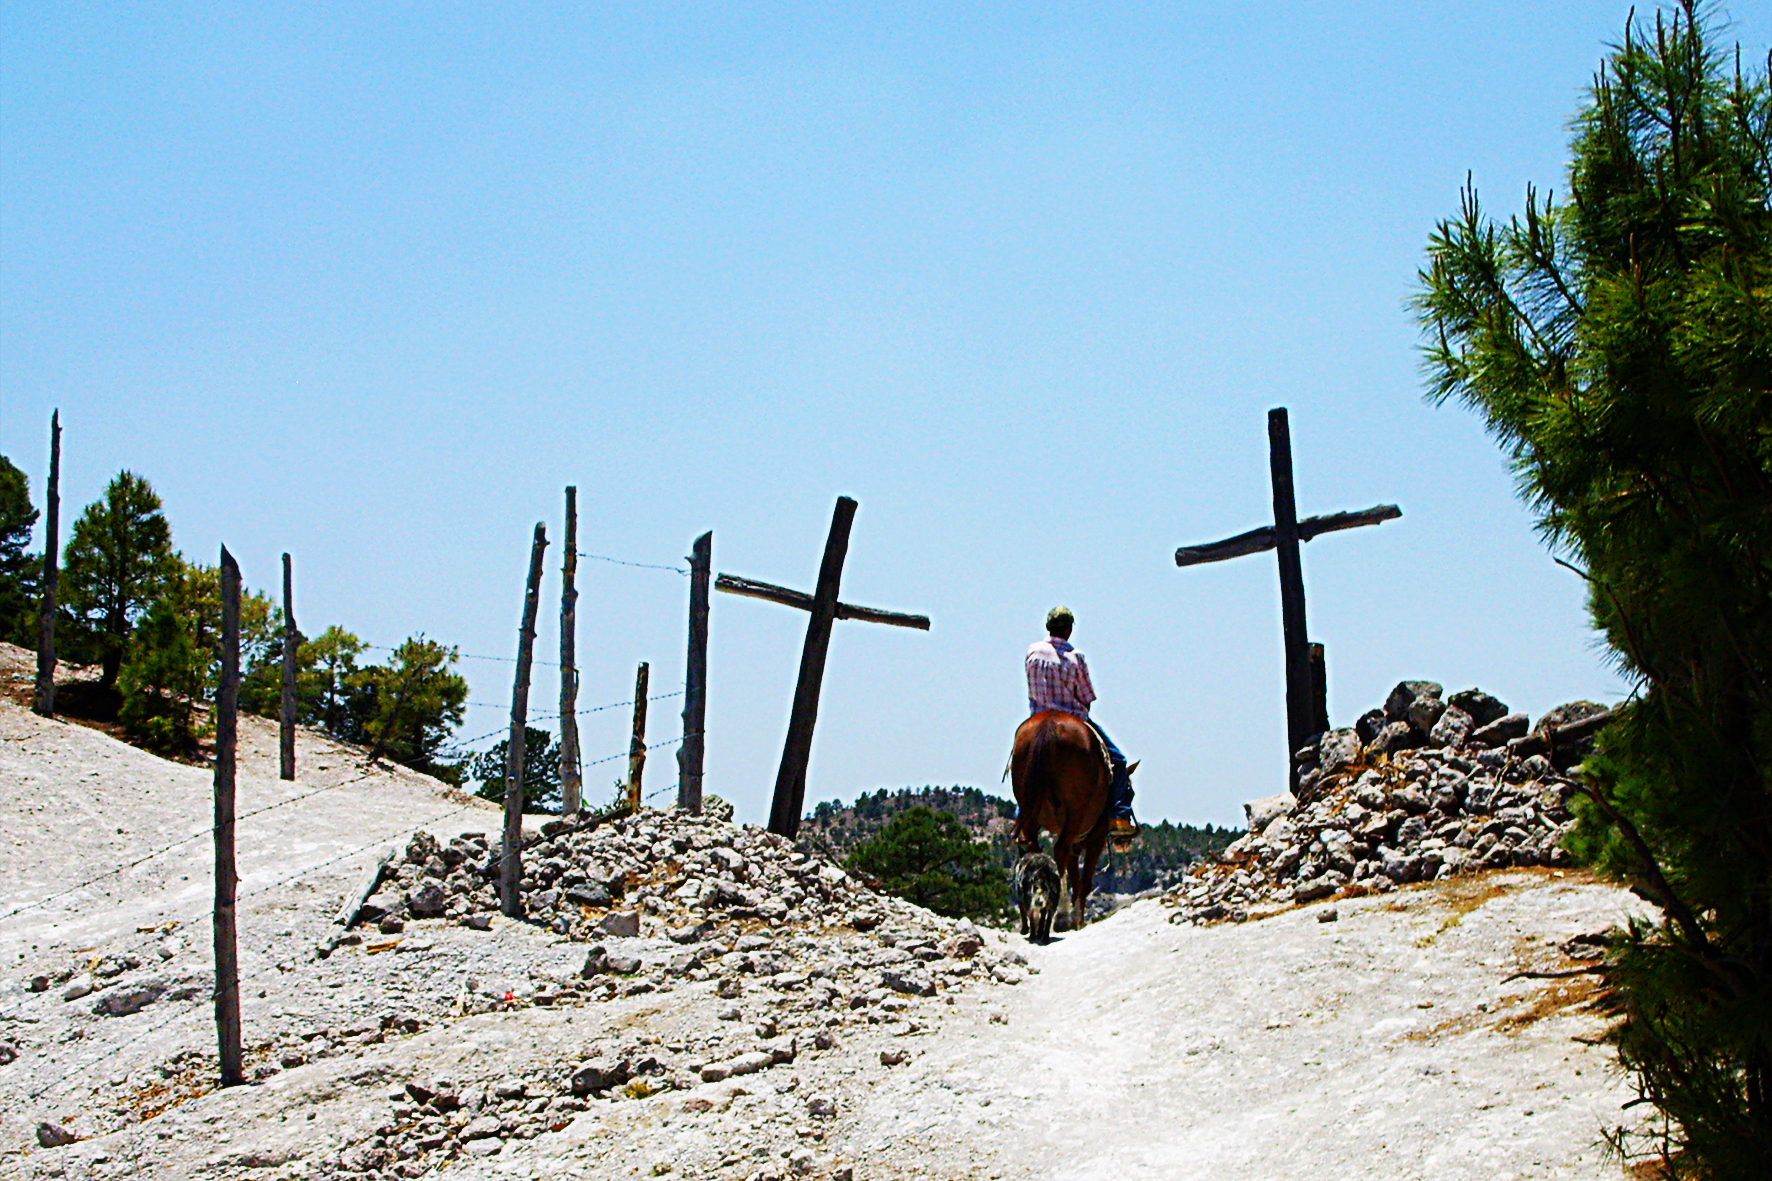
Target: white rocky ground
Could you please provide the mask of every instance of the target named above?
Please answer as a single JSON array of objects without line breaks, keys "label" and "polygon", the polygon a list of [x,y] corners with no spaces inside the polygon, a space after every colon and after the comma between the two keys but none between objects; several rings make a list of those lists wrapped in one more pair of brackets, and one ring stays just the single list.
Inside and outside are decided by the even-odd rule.
[{"label": "white rocky ground", "polygon": [[[244,732],[240,800],[242,991],[251,1086],[214,1092],[213,1029],[207,1002],[209,854],[207,827],[210,776],[0,701],[0,1037],[18,1056],[0,1068],[0,1177],[289,1178],[346,1175],[496,1177],[1472,1177],[1618,1177],[1593,1146],[1628,1096],[1592,1038],[1591,977],[1506,979],[1520,969],[1579,970],[1560,945],[1617,921],[1634,899],[1555,870],[1505,870],[1373,897],[1307,907],[1246,924],[1181,925],[1154,899],[1040,949],[878,899],[751,829],[660,815],[610,831],[600,850],[656,850],[657,873],[675,882],[700,864],[749,862],[745,887],[628,894],[643,919],[638,937],[597,935],[612,960],[639,958],[639,971],[580,979],[588,948],[538,924],[494,920],[487,932],[435,917],[316,956],[337,906],[379,849],[421,827],[442,837],[496,830],[496,812],[410,772],[365,772],[355,751],[304,733],[297,785],[274,779],[274,729],[254,721]],[[685,944],[682,912],[700,905],[713,927]],[[83,1138],[56,1148],[38,1143],[44,1121]],[[805,901],[775,907],[754,892],[769,882]],[[595,908],[567,924],[581,941]],[[90,888],[55,894],[114,869]]]}]

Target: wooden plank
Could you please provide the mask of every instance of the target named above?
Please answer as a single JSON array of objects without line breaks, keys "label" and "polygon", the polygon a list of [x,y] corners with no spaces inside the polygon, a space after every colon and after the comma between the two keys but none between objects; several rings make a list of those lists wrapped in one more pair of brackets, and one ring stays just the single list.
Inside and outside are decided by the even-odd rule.
[{"label": "wooden plank", "polygon": [[1348,511],[1311,517],[1298,522],[1298,537],[1302,543],[1324,534],[1360,527],[1377,525],[1387,520],[1398,519],[1402,515],[1399,507],[1393,504],[1381,504],[1368,509]]},{"label": "wooden plank", "polygon": [[638,813],[643,797],[643,776],[646,757],[646,733],[649,685],[649,663],[641,662],[638,667],[634,693],[634,705],[629,756],[627,790],[630,812]]},{"label": "wooden plank", "polygon": [[[1262,526],[1227,539],[1202,545],[1180,547],[1176,552],[1176,565],[1183,567],[1215,562],[1266,551],[1276,546],[1276,536],[1272,526]],[[1297,522],[1298,541],[1307,542],[1323,534],[1376,524],[1401,517],[1401,512],[1397,505],[1379,505],[1371,508],[1310,517]]]},{"label": "wooden plank", "polygon": [[286,552],[282,554],[284,631],[282,659],[279,744],[280,779],[292,782],[296,777],[296,753],[295,748],[298,633],[293,614],[292,556]]},{"label": "wooden plank", "polygon": [[1293,768],[1291,756],[1311,734],[1311,684],[1304,594],[1295,507],[1288,415],[1285,407],[1269,411],[1270,472],[1273,486],[1274,530],[1279,569],[1285,662],[1288,739],[1286,766]]},{"label": "wooden plank", "polygon": [[1185,546],[1177,549],[1175,559],[1177,566],[1184,567],[1220,561],[1273,549],[1275,542],[1274,529],[1270,526],[1263,526],[1218,542],[1195,546]]},{"label": "wooden plank", "polygon": [[536,522],[528,574],[511,708],[511,729],[507,747],[506,782],[500,883],[501,909],[509,917],[522,917],[522,903],[519,886],[521,878],[521,832],[527,704],[543,558],[546,545],[545,523]]},{"label": "wooden plank", "polygon": [[221,552],[222,631],[221,672],[216,696],[213,781],[214,886],[213,952],[215,971],[214,1006],[217,1026],[221,1085],[225,1087],[244,1083],[237,951],[236,900],[238,881],[235,851],[235,787],[239,666],[239,612],[240,572],[233,557],[223,545]]},{"label": "wooden plank", "polygon": [[702,809],[702,785],[705,754],[705,716],[708,667],[707,663],[712,537],[711,531],[696,539],[690,557],[690,596],[682,739],[677,755],[679,768],[678,807],[692,814],[700,814]]},{"label": "wooden plank", "polygon": [[831,630],[835,622],[842,572],[857,502],[844,495],[837,500],[811,607],[792,711],[772,803],[770,831],[791,838],[797,835],[803,807],[807,772]]},{"label": "wooden plank", "polygon": [[576,702],[578,691],[578,671],[576,665],[576,603],[577,525],[576,486],[567,486],[565,490],[566,507],[560,622],[560,771],[563,815],[577,814],[581,807],[582,777],[580,746],[576,714]]},{"label": "wooden plank", "polygon": [[721,592],[760,599],[803,610],[810,611],[813,605],[813,595],[760,581],[722,573],[715,579],[715,589]]},{"label": "wooden plank", "polygon": [[355,922],[368,898],[373,895],[389,865],[396,855],[396,847],[390,846],[381,855],[373,867],[343,904],[333,920],[334,924],[349,929]]},{"label": "wooden plank", "polygon": [[1614,719],[1616,710],[1608,711],[1553,728],[1546,732],[1536,733],[1507,741],[1506,750],[1510,758],[1524,758],[1535,754],[1550,755],[1558,748],[1590,737]]},{"label": "wooden plank", "polygon": [[44,717],[54,716],[55,678],[56,667],[55,628],[59,579],[59,488],[60,442],[59,409],[52,412],[52,443],[45,509],[45,543],[39,615],[39,640],[33,702],[33,711]]},{"label": "wooden plank", "polygon": [[[776,585],[721,573],[714,586],[717,590],[742,596],[756,598],[807,611],[812,609],[814,596]],[[888,611],[839,602],[835,609],[835,618],[883,624],[927,631],[931,625],[930,619],[923,615]]]},{"label": "wooden plank", "polygon": [[926,631],[930,630],[931,623],[929,618],[923,615],[893,612],[841,603],[837,603],[836,618],[842,620],[852,620],[882,624]]}]

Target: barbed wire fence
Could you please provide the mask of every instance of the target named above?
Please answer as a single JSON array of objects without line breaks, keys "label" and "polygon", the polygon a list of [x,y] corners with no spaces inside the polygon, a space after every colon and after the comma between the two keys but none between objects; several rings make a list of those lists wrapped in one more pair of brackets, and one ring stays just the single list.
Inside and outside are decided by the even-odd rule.
[{"label": "barbed wire fence", "polygon": [[[316,863],[310,864],[274,880],[241,892],[237,901],[246,901],[401,840],[462,812],[464,804],[456,803],[413,824],[380,836]],[[208,1011],[197,1007],[182,1009],[120,1043],[104,1047],[96,1058],[64,1070],[27,1094],[34,1100],[59,1089],[64,1082],[96,1069],[122,1051],[182,1019]],[[179,926],[202,922],[207,910],[186,918],[171,920],[137,932],[146,937],[106,954],[128,954],[162,938],[169,930],[168,923]],[[290,972],[288,955],[277,957],[277,943],[268,943],[259,953],[266,965],[239,978],[241,986],[268,976],[272,972]],[[241,820],[367,779],[366,775],[240,814]],[[38,902],[7,912],[15,914],[91,885],[129,867],[118,867]],[[597,822],[626,814],[625,801],[619,800],[593,817]],[[213,835],[213,826],[162,848],[159,852]],[[593,767],[629,757],[631,752],[625,750],[584,764]],[[0,1013],[0,1019],[14,1019],[28,1008],[30,1001]],[[675,789],[675,783],[669,783],[645,795],[648,802]],[[666,748],[682,743],[684,735],[649,746],[649,750]],[[134,864],[151,859],[149,854]]]},{"label": "barbed wire fence", "polygon": [[[457,802],[412,824],[238,894],[237,901],[246,901],[403,839],[462,812],[465,803]],[[123,875],[171,852],[215,835],[213,824],[152,849],[135,858],[35,900],[17,905],[0,915],[0,920],[37,910]],[[71,1065],[26,1093],[36,1100],[111,1062],[119,1053],[178,1022],[208,1012],[201,1006],[185,1006],[120,1043],[103,1046],[92,1059]],[[128,956],[166,937],[172,930],[200,923],[209,911],[136,929],[137,938],[106,950],[105,955]],[[378,769],[372,764],[359,775],[257,807],[234,817],[236,823],[358,784],[375,777]],[[278,943],[270,942],[258,954],[265,964],[237,981],[242,986],[292,969],[287,956],[277,957]],[[577,551],[577,557],[624,567],[665,571],[687,577],[693,573],[689,568]],[[474,743],[509,732],[508,724],[468,739],[452,739],[442,750],[463,756]],[[591,815],[591,824],[628,813],[630,806],[625,799],[620,799]],[[48,989],[0,1013],[0,1019],[16,1019],[40,999],[56,995]],[[636,705],[638,701],[630,699],[574,710],[574,715],[588,715]],[[455,651],[455,658],[514,664],[519,658]],[[585,769],[632,757],[631,748],[581,764]],[[644,801],[651,802],[676,789],[677,784],[668,782],[645,795]],[[648,745],[648,752],[682,744],[689,734]],[[683,697],[687,689],[645,697],[647,702]],[[401,646],[365,644],[367,650],[396,653]],[[537,711],[526,716],[540,719],[559,718],[559,711]],[[464,702],[474,708],[510,708],[502,703]],[[531,659],[531,663],[558,668],[559,662]]]}]

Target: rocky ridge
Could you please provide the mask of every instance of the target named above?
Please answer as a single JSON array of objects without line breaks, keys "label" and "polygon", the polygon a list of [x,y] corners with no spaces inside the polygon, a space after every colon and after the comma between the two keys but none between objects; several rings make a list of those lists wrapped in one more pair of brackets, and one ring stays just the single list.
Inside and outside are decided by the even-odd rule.
[{"label": "rocky ridge", "polygon": [[1571,859],[1560,843],[1574,821],[1568,806],[1577,784],[1569,772],[1592,747],[1591,732],[1604,721],[1605,707],[1583,701],[1555,708],[1532,726],[1528,717],[1476,688],[1446,696],[1440,683],[1407,680],[1394,687],[1383,707],[1369,711],[1353,727],[1326,731],[1295,753],[1297,793],[1282,793],[1245,804],[1249,830],[1214,860],[1199,863],[1164,902],[1177,908],[1170,921],[1238,921],[1293,904],[1387,892],[1407,883],[1448,878],[1466,870],[1568,865]]}]

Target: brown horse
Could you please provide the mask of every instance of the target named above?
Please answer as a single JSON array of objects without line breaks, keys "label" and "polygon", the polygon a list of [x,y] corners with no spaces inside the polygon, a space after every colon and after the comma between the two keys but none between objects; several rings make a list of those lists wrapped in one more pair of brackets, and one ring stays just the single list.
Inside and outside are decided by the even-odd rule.
[{"label": "brown horse", "polygon": [[1049,709],[1030,716],[1016,731],[1009,769],[1019,811],[1015,827],[1015,843],[1028,854],[1040,851],[1039,833],[1044,829],[1053,835],[1052,853],[1069,888],[1074,930],[1083,926],[1085,904],[1109,832],[1111,771],[1105,749],[1091,726],[1077,715]]}]

